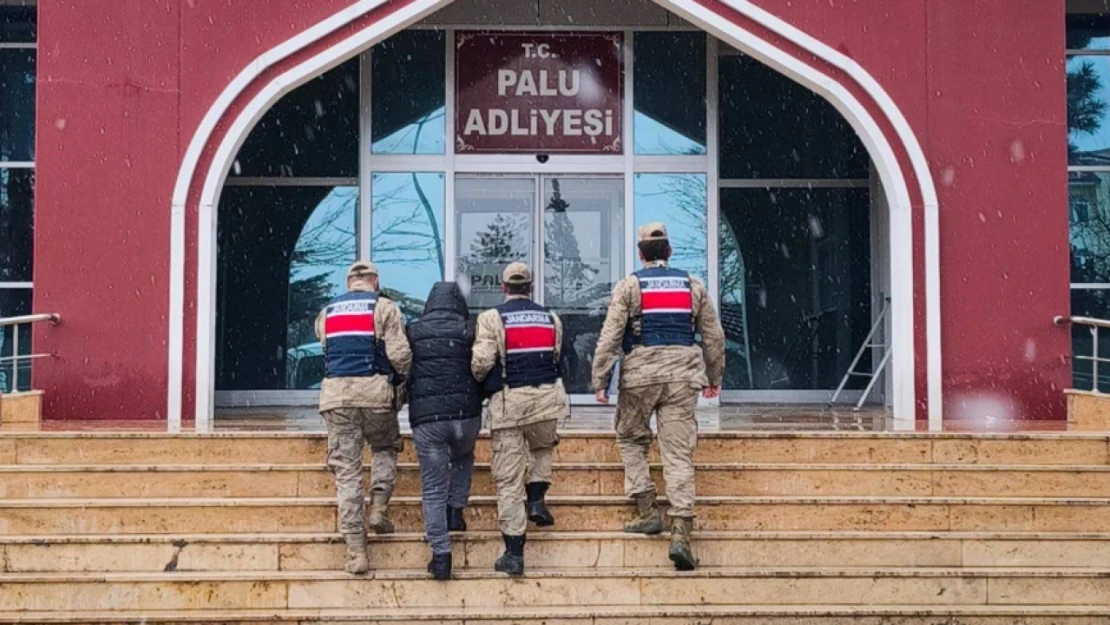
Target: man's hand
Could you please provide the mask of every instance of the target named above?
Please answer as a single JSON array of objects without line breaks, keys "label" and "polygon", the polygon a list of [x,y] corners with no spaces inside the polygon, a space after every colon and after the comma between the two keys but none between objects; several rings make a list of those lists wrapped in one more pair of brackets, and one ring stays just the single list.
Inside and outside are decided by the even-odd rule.
[{"label": "man's hand", "polygon": [[606,389],[600,389],[595,392],[595,399],[598,404],[605,405],[609,404],[609,397]]},{"label": "man's hand", "polygon": [[702,394],[703,398],[708,399],[714,399],[720,395],[720,386],[711,386],[703,389]]}]

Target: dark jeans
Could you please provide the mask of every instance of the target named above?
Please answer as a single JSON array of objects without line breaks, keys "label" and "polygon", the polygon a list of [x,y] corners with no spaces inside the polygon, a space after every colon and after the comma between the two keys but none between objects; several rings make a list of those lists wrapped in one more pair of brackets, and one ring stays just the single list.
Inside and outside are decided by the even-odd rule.
[{"label": "dark jeans", "polygon": [[469,497],[474,460],[475,442],[481,428],[481,417],[428,423],[416,426],[412,431],[421,473],[423,515],[426,537],[433,554],[447,554],[451,552],[447,521],[447,507],[465,508]]}]

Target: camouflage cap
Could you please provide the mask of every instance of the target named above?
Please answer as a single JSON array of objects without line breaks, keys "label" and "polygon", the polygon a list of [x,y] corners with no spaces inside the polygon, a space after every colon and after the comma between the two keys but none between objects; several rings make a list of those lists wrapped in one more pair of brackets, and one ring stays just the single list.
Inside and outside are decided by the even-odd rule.
[{"label": "camouflage cap", "polygon": [[642,242],[658,240],[667,240],[668,236],[666,228],[664,224],[660,222],[650,222],[639,226],[637,233],[637,238],[638,242]]},{"label": "camouflage cap", "polygon": [[347,271],[347,279],[354,277],[376,276],[379,274],[375,264],[369,261],[361,260],[352,264]]},{"label": "camouflage cap", "polygon": [[526,264],[522,262],[513,262],[506,267],[503,273],[503,282],[507,284],[527,284],[533,281],[532,273]]}]

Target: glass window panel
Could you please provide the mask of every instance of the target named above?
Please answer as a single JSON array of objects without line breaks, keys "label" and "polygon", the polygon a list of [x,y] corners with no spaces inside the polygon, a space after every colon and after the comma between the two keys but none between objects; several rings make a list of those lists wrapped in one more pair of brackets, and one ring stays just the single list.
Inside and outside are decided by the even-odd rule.
[{"label": "glass window panel", "polygon": [[443,154],[445,150],[445,37],[443,31],[412,30],[401,32],[373,48],[371,55],[372,65],[372,151],[376,154]]},{"label": "glass window panel", "polygon": [[569,393],[589,394],[592,359],[614,285],[622,276],[624,181],[620,178],[590,178],[553,177],[544,179],[543,213],[544,223],[544,304],[559,315],[563,324],[569,374],[563,379]]},{"label": "glass window panel", "polygon": [[1110,56],[1074,56],[1067,59],[1066,68],[1067,90],[1067,121],[1069,165],[1110,165],[1110,124],[1107,119],[1110,109]]},{"label": "glass window panel", "polygon": [[645,155],[702,155],[706,153],[706,41],[704,32],[637,32],[634,36],[634,137],[635,153]]},{"label": "glass window panel", "polygon": [[32,280],[33,234],[33,209],[34,169],[0,169],[0,282],[26,282]]},{"label": "glass window panel", "polygon": [[35,82],[35,49],[0,49],[0,161],[34,161]]},{"label": "glass window panel", "polygon": [[533,253],[536,204],[536,184],[534,178],[497,178],[493,177],[471,178],[459,177],[455,183],[456,235],[456,271],[460,284],[469,287],[468,303],[471,313],[475,315],[502,302],[501,279],[505,266],[514,261],[522,261],[533,267],[535,257]]},{"label": "glass window panel", "polygon": [[1070,50],[1110,50],[1110,14],[1073,14],[1066,17],[1066,48]]},{"label": "glass window panel", "polygon": [[[868,189],[721,189],[720,232],[720,306],[727,342],[725,389],[835,389],[871,326],[871,273]],[[863,388],[863,379],[853,380],[854,388]],[[862,365],[866,369],[871,359],[868,353]]]},{"label": "glass window panel", "polygon": [[413,320],[422,313],[427,296],[433,284],[443,279],[444,265],[444,213],[445,183],[443,173],[375,173],[372,179],[372,230],[371,247],[372,259],[380,270],[381,290],[396,302],[408,320]]},{"label": "glass window panel", "polygon": [[[1089,390],[1093,389],[1094,373],[1093,362],[1088,359],[1092,356],[1094,338],[1091,328],[1075,324],[1072,328],[1073,372],[1073,385],[1076,389]],[[1110,288],[1104,289],[1073,289],[1071,295],[1071,315],[1076,316],[1083,316],[1110,320]],[[1110,330],[1098,329],[1099,358],[1110,359]],[[1098,371],[1099,391],[1110,392],[1110,363],[1099,363]]]},{"label": "glass window panel", "polygon": [[[16,329],[11,326],[0,328],[0,392],[12,392],[14,380],[18,382],[18,390],[25,391],[31,389],[31,360],[21,360],[17,363],[10,359],[15,352]],[[28,289],[0,289],[0,317],[6,317],[31,314],[32,291]],[[18,327],[18,354],[23,355],[31,355],[31,325],[24,324]]]},{"label": "glass window panel", "polygon": [[0,42],[7,43],[32,43],[36,41],[36,6],[29,2],[4,3],[4,5],[15,4],[14,6],[0,6]]},{"label": "glass window panel", "polygon": [[634,212],[636,225],[657,221],[666,224],[673,252],[671,260],[671,266],[690,272],[708,286],[707,245],[708,241],[706,179],[705,174],[636,174],[634,181]]},{"label": "glass window panel", "polygon": [[314,333],[315,316],[330,299],[345,291],[345,271],[357,254],[355,228],[358,200],[358,187],[305,186],[301,187],[226,187],[221,198],[218,220],[218,253],[217,390],[250,390],[318,388],[323,372],[322,351]]},{"label": "glass window panel", "polygon": [[722,56],[719,60],[719,91],[720,177],[769,179],[786,178],[865,179],[869,177],[869,156],[855,132],[831,104],[792,80],[746,56]]},{"label": "glass window panel", "polygon": [[1110,282],[1110,173],[1078,172],[1069,172],[1069,209],[1071,281],[1075,283],[1099,283]]},{"label": "glass window panel", "polygon": [[252,131],[238,154],[231,171],[232,176],[259,177],[357,177],[359,163],[358,148],[359,126],[359,60],[354,59],[306,83],[285,96],[269,110]]}]

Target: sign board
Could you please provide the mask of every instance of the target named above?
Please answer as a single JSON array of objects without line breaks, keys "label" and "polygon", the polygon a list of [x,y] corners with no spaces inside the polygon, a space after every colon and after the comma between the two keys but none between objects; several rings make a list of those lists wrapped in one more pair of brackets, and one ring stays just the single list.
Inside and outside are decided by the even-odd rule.
[{"label": "sign board", "polygon": [[455,74],[456,111],[455,126],[455,150],[460,154],[501,153],[621,153],[623,84],[622,37],[620,33],[544,33],[459,31],[456,35]]}]

